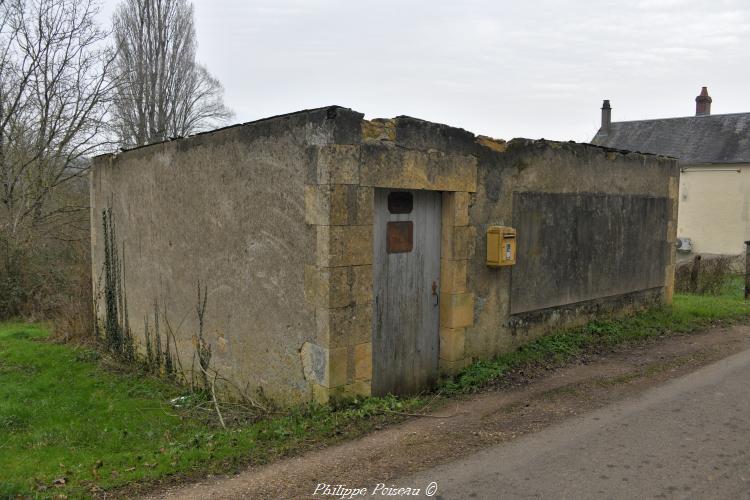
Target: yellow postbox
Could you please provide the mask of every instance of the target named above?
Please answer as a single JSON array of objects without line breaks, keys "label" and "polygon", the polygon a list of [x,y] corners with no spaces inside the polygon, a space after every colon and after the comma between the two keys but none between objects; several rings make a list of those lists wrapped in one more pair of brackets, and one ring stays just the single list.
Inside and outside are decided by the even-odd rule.
[{"label": "yellow postbox", "polygon": [[516,262],[516,232],[514,228],[502,226],[490,226],[487,231],[487,254],[486,265],[492,267],[498,267],[514,265]]}]

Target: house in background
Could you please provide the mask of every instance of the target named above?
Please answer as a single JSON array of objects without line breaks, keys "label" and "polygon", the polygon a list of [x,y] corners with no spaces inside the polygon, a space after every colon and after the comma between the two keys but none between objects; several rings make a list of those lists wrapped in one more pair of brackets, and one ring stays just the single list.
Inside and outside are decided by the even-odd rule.
[{"label": "house in background", "polygon": [[672,156],[678,158],[681,171],[677,236],[681,239],[683,247],[692,247],[692,252],[707,255],[737,255],[744,252],[744,241],[750,240],[750,113],[711,115],[711,99],[706,88],[696,98],[696,116],[619,122],[611,122],[611,107],[608,99],[603,102],[601,127],[592,140],[593,144],[618,149]]}]

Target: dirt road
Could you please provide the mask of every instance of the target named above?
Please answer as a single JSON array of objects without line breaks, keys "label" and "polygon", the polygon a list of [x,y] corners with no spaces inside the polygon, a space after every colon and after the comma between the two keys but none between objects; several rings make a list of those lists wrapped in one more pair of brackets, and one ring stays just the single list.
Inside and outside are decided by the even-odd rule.
[{"label": "dirt road", "polygon": [[[569,490],[551,489],[562,476],[570,482],[570,497],[580,497],[581,477],[588,477],[595,498],[618,482],[617,493],[631,491],[638,498],[639,473],[663,471],[667,474],[687,474],[664,479],[667,497],[695,496],[706,467],[719,467],[711,476],[716,484],[742,464],[739,453],[741,445],[750,443],[748,424],[737,412],[750,410],[750,397],[741,403],[742,382],[735,380],[730,397],[712,396],[711,384],[700,385],[707,391],[702,394],[681,390],[704,379],[705,372],[696,371],[726,357],[731,366],[750,357],[750,326],[736,326],[729,328],[715,328],[699,334],[668,337],[644,346],[623,348],[576,365],[533,376],[529,383],[521,373],[516,385],[453,402],[431,417],[415,419],[353,441],[243,472],[233,477],[214,478],[157,492],[148,498],[311,498],[320,483],[372,489],[377,484],[423,488],[432,481],[438,482],[438,494],[445,498],[498,498],[497,493],[504,492],[501,498],[512,498],[511,492],[531,493],[553,491],[556,498]],[[551,468],[548,482],[533,476],[540,489],[529,489],[530,472],[510,462],[522,456],[526,448],[528,467],[539,467],[543,460]],[[628,442],[651,445],[649,454],[672,446],[684,462],[670,466],[665,456],[641,457],[635,448],[627,450]],[[727,446],[735,434],[738,442],[720,457],[714,448],[710,457],[703,457],[699,448],[719,438],[717,446]],[[696,420],[659,437],[684,416],[689,419],[690,408]],[[708,371],[719,386],[723,384],[720,371]],[[475,460],[487,460],[486,469],[478,469]],[[690,404],[692,397],[707,397],[702,403]],[[640,426],[655,425],[648,433]],[[700,429],[711,426],[710,435]],[[678,382],[686,385],[665,389]],[[629,428],[631,435],[617,433]],[[485,479],[479,483],[473,472]],[[742,486],[736,482],[726,488]]]}]

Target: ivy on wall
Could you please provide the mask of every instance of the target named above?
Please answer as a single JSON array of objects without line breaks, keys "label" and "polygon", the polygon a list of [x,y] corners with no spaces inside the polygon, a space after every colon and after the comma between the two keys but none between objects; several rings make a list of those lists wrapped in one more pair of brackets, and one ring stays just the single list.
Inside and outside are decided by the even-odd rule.
[{"label": "ivy on wall", "polygon": [[[97,335],[106,351],[123,362],[143,365],[147,371],[173,379],[176,374],[175,362],[170,345],[169,335],[162,341],[158,301],[154,300],[154,311],[153,324],[149,326],[148,315],[144,322],[145,356],[141,356],[137,350],[129,322],[127,295],[123,277],[125,272],[124,245],[120,247],[117,236],[116,227],[111,208],[103,209],[102,218],[104,237],[104,260],[102,273],[103,281],[104,317],[102,326],[97,320]],[[117,251],[122,247],[122,253]]]},{"label": "ivy on wall", "polygon": [[[258,387],[258,396],[252,396],[224,377],[211,365],[212,349],[204,334],[208,290],[198,282],[197,306],[198,332],[192,337],[194,349],[190,370],[183,369],[177,347],[175,332],[169,322],[166,307],[160,305],[158,300],[154,300],[152,322],[147,314],[144,320],[143,353],[137,349],[128,318],[128,303],[124,278],[125,270],[124,247],[118,241],[115,223],[111,207],[103,210],[102,221],[104,232],[104,261],[94,300],[97,314],[96,335],[103,348],[118,360],[141,367],[149,373],[189,385],[191,393],[204,395],[213,405],[220,424],[226,428],[220,401],[217,396],[217,382],[239,398],[240,404],[233,404],[230,408],[233,413],[243,413],[243,419],[257,417],[268,412],[274,405]],[[98,317],[101,310],[103,318]]]},{"label": "ivy on wall", "polygon": [[122,277],[124,273],[125,266],[124,257],[122,261],[118,252],[118,245],[115,225],[111,209],[105,209],[102,214],[104,235],[104,262],[103,266],[104,290],[104,312],[103,341],[104,347],[116,357],[128,362],[135,362],[135,348],[128,320],[127,297]]}]

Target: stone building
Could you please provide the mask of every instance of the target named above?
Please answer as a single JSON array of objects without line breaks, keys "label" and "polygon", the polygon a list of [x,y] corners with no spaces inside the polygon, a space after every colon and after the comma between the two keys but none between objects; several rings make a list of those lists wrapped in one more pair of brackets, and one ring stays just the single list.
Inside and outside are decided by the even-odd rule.
[{"label": "stone building", "polygon": [[[142,352],[149,321],[169,323],[179,365],[188,370],[195,355],[198,326],[196,283],[208,287],[203,335],[212,352],[211,366],[238,385],[287,403],[352,394],[410,393],[428,387],[443,373],[455,373],[473,360],[492,358],[557,327],[581,324],[599,315],[624,313],[672,301],[678,172],[675,159],[573,143],[515,139],[506,143],[455,128],[407,117],[367,121],[361,113],[335,106],[284,115],[96,158],[91,173],[92,247],[95,294],[101,298],[101,277],[106,252],[102,216],[106,212],[116,227],[129,326]],[[97,314],[103,321],[102,303],[97,301]]]},{"label": "stone building", "polygon": [[591,143],[607,147],[672,156],[678,158],[681,172],[678,226],[678,237],[684,240],[685,256],[691,250],[700,254],[737,255],[744,253],[744,241],[750,240],[750,113],[711,114],[712,99],[704,86],[696,99],[696,116],[619,122],[611,122],[611,107],[609,101],[604,101],[601,126]]}]

